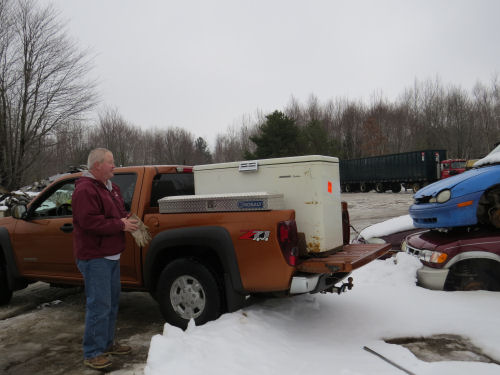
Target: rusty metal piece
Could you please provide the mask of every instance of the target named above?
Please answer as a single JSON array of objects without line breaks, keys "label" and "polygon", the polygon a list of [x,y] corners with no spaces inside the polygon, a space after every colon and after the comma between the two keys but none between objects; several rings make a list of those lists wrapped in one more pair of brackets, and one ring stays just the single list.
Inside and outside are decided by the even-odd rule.
[{"label": "rusty metal piece", "polygon": [[323,273],[346,272],[350,272],[358,268],[383,255],[389,251],[391,246],[390,244],[352,244],[343,246],[342,250],[329,256],[320,258],[316,257],[305,260],[296,267],[298,271],[310,273]]}]

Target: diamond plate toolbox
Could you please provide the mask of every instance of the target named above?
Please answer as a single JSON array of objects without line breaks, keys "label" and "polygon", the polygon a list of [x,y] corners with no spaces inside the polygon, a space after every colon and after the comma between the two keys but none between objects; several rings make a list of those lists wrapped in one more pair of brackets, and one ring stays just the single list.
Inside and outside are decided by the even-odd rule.
[{"label": "diamond plate toolbox", "polygon": [[246,193],[205,194],[201,195],[174,196],[162,198],[158,200],[160,213],[219,212],[248,211],[255,211],[278,210],[284,209],[284,201],[283,194],[273,194],[265,192],[250,192]]}]

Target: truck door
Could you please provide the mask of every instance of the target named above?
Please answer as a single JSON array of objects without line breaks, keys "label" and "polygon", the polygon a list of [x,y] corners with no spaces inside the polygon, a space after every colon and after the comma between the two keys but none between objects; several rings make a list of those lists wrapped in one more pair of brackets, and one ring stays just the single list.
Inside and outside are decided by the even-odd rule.
[{"label": "truck door", "polygon": [[66,277],[72,279],[81,278],[73,257],[72,244],[72,222],[71,199],[76,178],[62,181],[48,191],[29,208],[27,220],[17,220],[14,236],[14,246],[16,253],[18,265],[26,275],[34,274],[38,277],[45,277],[50,279],[51,276]]}]

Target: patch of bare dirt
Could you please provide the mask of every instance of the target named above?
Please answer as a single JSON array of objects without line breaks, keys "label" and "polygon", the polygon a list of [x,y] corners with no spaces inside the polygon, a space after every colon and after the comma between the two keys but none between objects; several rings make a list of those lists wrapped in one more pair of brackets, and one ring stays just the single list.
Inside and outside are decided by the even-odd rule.
[{"label": "patch of bare dirt", "polygon": [[500,364],[499,362],[483,353],[480,348],[475,346],[466,338],[458,335],[444,334],[441,334],[428,337],[412,337],[404,338],[386,339],[385,342],[403,346],[412,352],[418,358],[426,362],[449,361],[459,361],[480,362]]},{"label": "patch of bare dirt", "polygon": [[[44,283],[36,283],[22,291],[16,292],[10,304],[0,307],[0,373],[7,375],[41,374],[88,375],[103,373],[83,366],[82,340],[84,328],[85,298],[82,288],[52,288]],[[142,374],[147,358],[151,337],[162,332],[164,323],[156,303],[148,293],[134,292],[122,292],[117,326],[116,339],[133,347],[133,354],[121,357],[113,357],[113,365],[108,372],[115,375],[128,374],[126,375]]]}]

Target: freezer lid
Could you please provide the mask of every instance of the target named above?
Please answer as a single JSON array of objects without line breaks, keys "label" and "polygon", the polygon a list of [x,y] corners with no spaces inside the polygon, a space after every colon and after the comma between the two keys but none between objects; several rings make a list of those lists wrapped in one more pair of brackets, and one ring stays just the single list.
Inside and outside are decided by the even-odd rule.
[{"label": "freezer lid", "polygon": [[210,170],[215,169],[238,168],[243,164],[248,165],[262,166],[267,165],[294,164],[317,162],[326,163],[339,163],[339,159],[337,157],[318,155],[305,155],[307,156],[286,157],[280,158],[260,159],[256,160],[242,161],[222,163],[215,164],[197,165],[193,167],[194,171]]},{"label": "freezer lid", "polygon": [[391,249],[391,244],[351,244],[349,245],[344,245],[341,251],[326,257],[316,257],[305,260],[296,267],[298,271],[309,273],[323,273],[346,272],[350,272],[387,253]]}]

